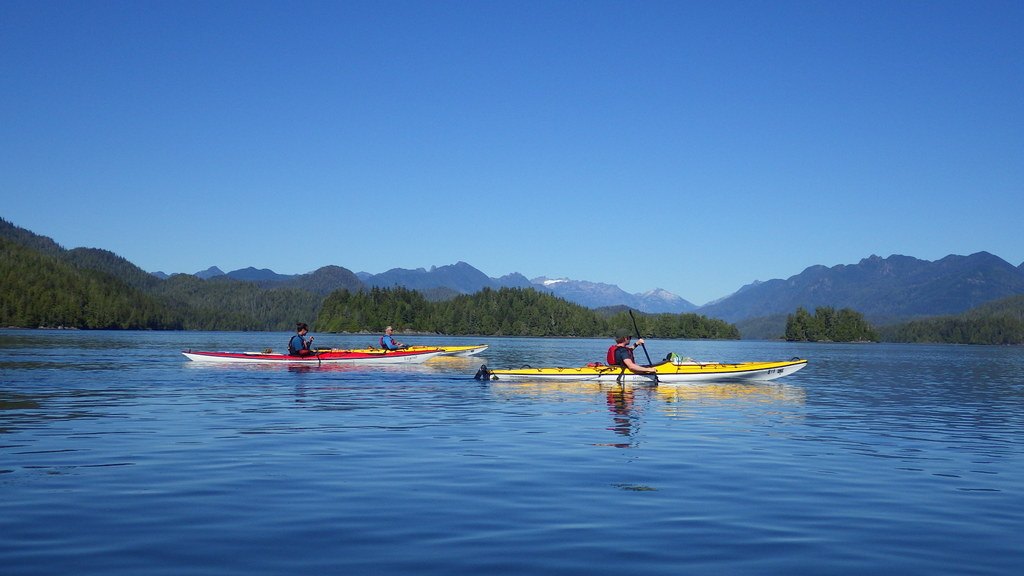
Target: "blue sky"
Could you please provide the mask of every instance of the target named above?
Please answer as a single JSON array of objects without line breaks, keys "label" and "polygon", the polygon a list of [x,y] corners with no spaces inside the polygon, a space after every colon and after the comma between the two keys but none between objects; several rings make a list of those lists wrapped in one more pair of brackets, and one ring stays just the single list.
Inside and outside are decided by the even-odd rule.
[{"label": "blue sky", "polygon": [[493,277],[513,272],[613,283],[632,293],[661,287],[698,304],[727,295],[750,281],[789,277],[812,265],[852,264],[869,255],[903,254],[928,260],[985,250],[1016,265],[1024,261],[1024,3],[1017,1],[838,2],[818,1],[671,2],[395,1],[344,2],[8,1],[0,19],[0,216],[64,245],[106,248],[151,271],[194,272],[215,265],[227,271],[252,266],[294,275],[332,264],[367,272],[467,262]]}]

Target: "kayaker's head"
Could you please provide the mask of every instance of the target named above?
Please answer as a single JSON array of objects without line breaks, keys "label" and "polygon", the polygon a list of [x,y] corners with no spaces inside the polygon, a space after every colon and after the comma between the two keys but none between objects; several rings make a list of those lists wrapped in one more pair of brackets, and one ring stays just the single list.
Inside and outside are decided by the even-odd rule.
[{"label": "kayaker's head", "polygon": [[385,334],[390,336],[393,332],[393,330],[392,326],[387,326],[385,330]]},{"label": "kayaker's head", "polygon": [[625,343],[629,341],[631,337],[630,333],[624,330],[617,330],[614,334],[615,341],[617,344],[621,344]]},{"label": "kayaker's head", "polygon": [[298,322],[297,324],[296,331],[301,334],[301,333],[308,332],[308,328],[307,324],[302,322]]}]

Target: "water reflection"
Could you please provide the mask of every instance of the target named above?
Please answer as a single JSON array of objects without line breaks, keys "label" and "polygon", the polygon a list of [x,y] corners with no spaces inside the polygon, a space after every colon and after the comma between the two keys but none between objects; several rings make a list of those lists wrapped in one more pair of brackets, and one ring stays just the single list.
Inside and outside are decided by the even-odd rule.
[{"label": "water reflection", "polygon": [[497,393],[516,394],[574,394],[593,395],[607,391],[608,395],[616,394],[621,397],[618,402],[632,404],[625,398],[635,398],[637,391],[645,390],[654,397],[668,404],[684,402],[742,402],[802,404],[806,401],[806,391],[803,387],[786,384],[770,383],[710,383],[674,385],[617,384],[581,381],[577,382],[527,381],[513,382],[491,381],[490,385]]},{"label": "water reflection", "polygon": [[577,382],[527,381],[512,382],[490,381],[489,385],[494,394],[529,398],[539,403],[559,402],[567,397],[574,397],[587,403],[602,399],[611,419],[608,429],[621,439],[614,442],[602,443],[597,445],[621,448],[636,448],[640,430],[647,419],[647,411],[653,406],[657,406],[660,414],[673,418],[688,418],[712,406],[735,408],[759,405],[761,412],[766,412],[763,407],[804,406],[807,392],[803,387],[776,383],[712,383],[677,385],[618,384],[581,381]]},{"label": "water reflection", "polygon": [[672,386],[660,386],[656,388],[658,398],[668,403],[693,402],[747,402],[764,403],[803,404],[806,400],[806,392],[804,388],[792,385],[773,383],[723,383],[719,384],[709,383],[705,384]]},{"label": "water reflection", "polygon": [[615,434],[624,437],[629,442],[619,442],[600,444],[600,446],[610,446],[614,448],[633,448],[643,420],[643,411],[642,406],[648,404],[653,390],[648,385],[639,388],[623,385],[617,385],[609,388],[605,394],[605,400],[611,415],[612,425],[607,428]]},{"label": "water reflection", "polygon": [[641,419],[636,410],[636,396],[634,387],[620,386],[606,391],[606,398],[607,405],[612,415],[613,425],[608,429],[615,433],[626,438],[629,442],[609,443],[603,445],[621,448],[632,448],[634,435],[638,432]]}]

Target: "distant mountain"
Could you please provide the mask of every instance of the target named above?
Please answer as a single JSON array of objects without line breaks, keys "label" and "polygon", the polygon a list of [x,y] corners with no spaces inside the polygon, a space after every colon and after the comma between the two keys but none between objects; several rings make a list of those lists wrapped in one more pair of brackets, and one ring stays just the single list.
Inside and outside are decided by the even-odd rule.
[{"label": "distant mountain", "polygon": [[690,312],[698,308],[694,304],[672,293],[657,287],[656,289],[641,294],[633,295],[639,298],[636,308],[641,311],[651,313],[675,313]]},{"label": "distant mountain", "polygon": [[[740,325],[744,336],[775,337],[787,316],[802,306],[812,313],[816,306],[850,307],[876,325],[934,316],[958,315],[991,300],[1024,294],[1024,262],[1014,265],[985,251],[966,256],[950,255],[934,262],[901,255],[866,257],[855,264],[815,265],[788,279],[753,282],[727,296],[699,307],[669,292],[657,289],[641,294],[630,294],[615,285],[576,280],[540,278],[530,281],[517,272],[494,280],[465,262],[414,270],[394,269],[379,275],[352,272],[333,264],[308,274],[289,276],[252,268],[225,273],[215,266],[194,275],[147,274],[119,255],[95,247],[66,250],[49,238],[37,235],[0,218],[0,238],[90,273],[88,279],[122,283],[128,289],[161,296],[180,286],[180,293],[171,294],[173,306],[197,291],[185,281],[214,279],[217,284],[245,281],[263,288],[289,288],[320,296],[342,288],[354,291],[369,286],[401,286],[428,294],[430,299],[449,299],[458,294],[472,294],[484,288],[536,288],[592,309],[626,306],[645,313],[674,313],[693,312]],[[224,305],[223,297],[213,295],[218,286],[212,286],[204,305]],[[62,269],[54,274],[69,276],[75,273]],[[254,318],[263,313],[250,310]],[[264,297],[280,297],[277,292]]]},{"label": "distant mountain", "polygon": [[307,274],[291,275],[280,274],[268,269],[257,269],[253,266],[225,273],[216,265],[193,275],[204,280],[217,279],[229,279],[238,281],[254,283],[263,288],[293,288],[307,291],[324,296],[335,290],[344,289],[351,291],[358,291],[364,289],[365,285],[356,275],[347,269],[339,266],[329,265]]},{"label": "distant mountain", "polygon": [[695,305],[665,290],[657,289],[641,294],[629,294],[617,286],[609,284],[567,279],[566,278],[554,279],[539,277],[530,281],[538,288],[550,291],[555,295],[571,302],[591,308],[599,308],[623,305],[648,313],[678,313],[691,311],[697,309]]},{"label": "distant mountain", "polygon": [[514,288],[531,288],[536,287],[526,277],[519,273],[512,273],[493,280],[497,287]]},{"label": "distant mountain", "polygon": [[619,304],[627,304],[627,300],[632,300],[632,296],[616,286],[610,284],[576,280],[565,278],[550,278],[542,276],[530,280],[534,286],[547,290],[560,297],[583,305],[592,308],[612,306]]},{"label": "distant mountain", "polygon": [[[296,286],[322,293],[324,286],[333,285],[355,291],[363,287],[389,287],[400,286],[423,293],[431,300],[445,300],[461,294],[473,294],[485,288],[532,288],[548,292],[574,303],[591,308],[611,306],[624,306],[648,313],[677,313],[693,311],[697,306],[661,288],[640,294],[629,294],[615,285],[578,280],[538,278],[531,280],[519,273],[511,273],[498,278],[491,278],[466,262],[460,261],[451,265],[412,269],[395,268],[379,274],[359,272],[342,280],[337,278],[313,289],[301,283]],[[199,278],[208,279],[223,275],[238,280],[256,282],[265,287],[295,282],[299,276],[280,275],[268,269],[258,270],[252,267],[225,273],[215,266],[196,274]]]},{"label": "distant mountain", "polygon": [[226,274],[222,270],[215,266],[213,266],[203,271],[197,272],[194,275],[199,278],[204,280],[212,278],[218,276],[222,276]]},{"label": "distant mountain", "polygon": [[960,313],[985,302],[1017,294],[1024,293],[1024,271],[987,252],[980,252],[969,256],[951,255],[934,262],[898,255],[883,258],[874,255],[854,265],[812,266],[795,276],[747,285],[732,295],[696,309],[698,313],[732,322],[774,315],[791,313],[801,306],[810,311],[819,306],[848,307],[860,312],[874,323],[889,323],[917,317]]},{"label": "distant mountain", "polygon": [[[256,282],[281,282],[294,279],[294,276],[278,274],[268,269],[257,269],[253,267],[236,270],[228,273],[226,275],[236,280]],[[220,271],[216,267],[209,269]]]},{"label": "distant mountain", "polygon": [[276,275],[287,279],[281,282],[283,286],[296,288],[309,291],[321,296],[325,296],[336,290],[345,289],[351,292],[356,292],[365,288],[364,284],[356,275],[346,268],[331,265],[320,268],[312,273],[294,276],[286,276]]},{"label": "distant mountain", "polygon": [[396,268],[377,275],[361,272],[356,275],[367,285],[381,287],[401,286],[423,292],[432,290],[433,299],[444,298],[445,292],[435,292],[439,289],[447,289],[449,294],[471,294],[486,288],[532,288],[549,292],[568,301],[590,308],[623,305],[645,312],[654,313],[669,312],[676,313],[696,309],[694,305],[679,297],[659,288],[643,294],[629,294],[614,285],[565,279],[550,279],[542,277],[531,280],[519,273],[513,273],[497,278],[492,278],[467,263],[461,261],[454,265],[411,270]]},{"label": "distant mountain", "polygon": [[384,273],[361,277],[362,281],[369,286],[382,287],[401,286],[410,289],[420,291],[436,288],[449,288],[461,294],[471,294],[486,288],[496,288],[495,282],[485,274],[467,263],[461,261],[456,264],[438,267],[432,267],[429,271],[423,268],[413,270],[397,268],[389,270]]}]

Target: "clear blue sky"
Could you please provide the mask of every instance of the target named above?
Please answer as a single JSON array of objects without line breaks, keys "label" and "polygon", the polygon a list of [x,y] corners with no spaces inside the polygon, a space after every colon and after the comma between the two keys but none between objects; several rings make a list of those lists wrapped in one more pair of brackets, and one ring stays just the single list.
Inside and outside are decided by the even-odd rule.
[{"label": "clear blue sky", "polygon": [[789,277],[812,265],[852,264],[869,255],[905,254],[928,260],[986,250],[1016,265],[1024,260],[1024,1],[806,1],[693,2],[374,1],[360,2],[4,1],[0,18],[0,216],[66,246],[107,248],[150,271],[195,272],[215,265],[227,271],[252,266],[294,275],[332,264],[369,272],[467,262],[493,277],[513,272],[613,283],[632,293],[661,287],[700,305],[753,281]]}]

